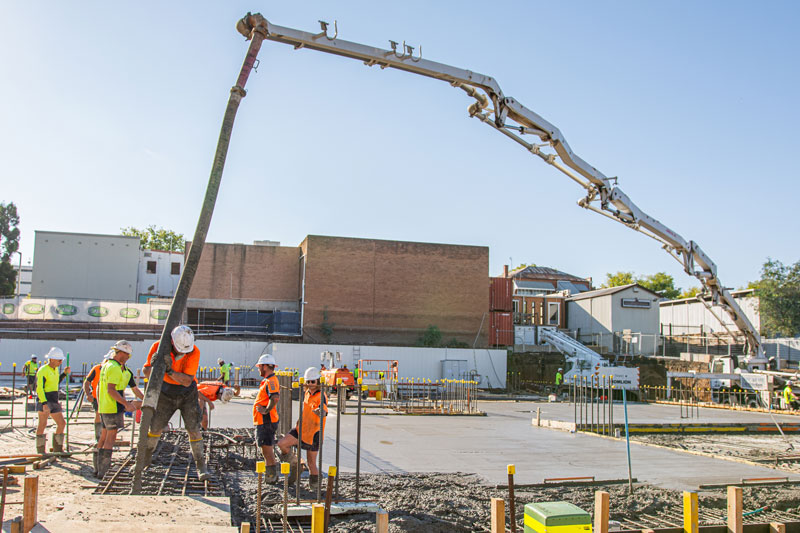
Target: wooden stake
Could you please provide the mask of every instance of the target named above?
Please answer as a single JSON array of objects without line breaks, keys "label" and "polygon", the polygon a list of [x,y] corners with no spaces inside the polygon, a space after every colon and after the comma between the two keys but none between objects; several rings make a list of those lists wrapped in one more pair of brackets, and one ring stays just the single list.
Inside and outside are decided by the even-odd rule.
[{"label": "wooden stake", "polygon": [[773,523],[770,523],[770,533],[786,533],[786,525],[782,523],[775,522],[771,522]]},{"label": "wooden stake", "polygon": [[743,492],[741,487],[729,486],[727,490],[727,496],[728,500],[727,505],[727,525],[729,533],[743,533]]},{"label": "wooden stake", "polygon": [[23,531],[26,533],[32,529],[37,522],[38,494],[38,475],[29,475],[24,478],[23,518]]},{"label": "wooden stake", "polygon": [[10,525],[10,533],[22,533],[23,529],[22,525],[23,527],[22,517],[17,517],[12,520],[12,521]]},{"label": "wooden stake", "polygon": [[251,528],[251,524],[249,522],[245,522],[241,524],[241,530],[240,528],[241,533],[250,533]]},{"label": "wooden stake", "polygon": [[389,519],[388,512],[381,510],[376,513],[376,533],[388,533],[389,529],[388,530]]},{"label": "wooden stake", "polygon": [[501,498],[491,498],[491,533],[505,533],[505,501]]},{"label": "wooden stake", "polygon": [[334,482],[337,476],[337,468],[334,466],[330,466],[328,470],[328,474],[325,503],[324,524],[324,531],[327,533],[330,521],[330,512],[332,500]]},{"label": "wooden stake", "polygon": [[596,491],[595,496],[594,525],[593,533],[608,533],[609,529],[609,493],[604,491]]},{"label": "wooden stake", "polygon": [[325,508],[324,504],[314,503],[316,504],[312,504],[311,529],[311,533],[324,533],[324,522]]},{"label": "wooden stake", "polygon": [[699,511],[698,496],[697,492],[691,491],[683,491],[683,529],[685,533],[699,533]]}]

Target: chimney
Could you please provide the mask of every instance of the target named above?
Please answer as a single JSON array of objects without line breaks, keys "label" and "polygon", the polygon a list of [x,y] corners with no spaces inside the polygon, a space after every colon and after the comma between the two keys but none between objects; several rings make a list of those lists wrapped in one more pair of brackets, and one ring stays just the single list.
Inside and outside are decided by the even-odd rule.
[{"label": "chimney", "polygon": [[504,265],[503,273],[503,277],[506,278],[508,278],[508,265]]}]

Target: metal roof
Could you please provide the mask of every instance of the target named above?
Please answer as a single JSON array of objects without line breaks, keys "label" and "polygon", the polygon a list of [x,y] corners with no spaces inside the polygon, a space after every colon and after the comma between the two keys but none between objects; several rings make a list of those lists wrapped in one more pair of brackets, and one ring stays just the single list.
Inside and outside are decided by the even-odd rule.
[{"label": "metal roof", "polygon": [[557,290],[561,291],[564,290],[569,291],[570,295],[586,292],[590,290],[586,286],[573,283],[571,281],[559,280],[557,282]]},{"label": "metal roof", "polygon": [[538,281],[520,280],[514,279],[513,281],[515,288],[520,289],[547,290],[551,291],[555,291],[556,289],[552,282],[544,281]]},{"label": "metal roof", "polygon": [[571,296],[567,301],[572,301],[609,295],[614,294],[633,287],[637,287],[642,290],[647,292],[660,299],[662,298],[659,294],[636,283],[624,285],[584,292],[575,296]]},{"label": "metal roof", "polygon": [[530,266],[523,269],[514,271],[509,276],[516,279],[554,279],[573,280],[586,282],[588,280],[548,267]]}]

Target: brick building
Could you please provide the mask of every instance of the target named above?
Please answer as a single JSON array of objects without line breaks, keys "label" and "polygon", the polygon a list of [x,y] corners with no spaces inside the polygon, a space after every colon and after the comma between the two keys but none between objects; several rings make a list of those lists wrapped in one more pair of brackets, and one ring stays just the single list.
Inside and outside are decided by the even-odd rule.
[{"label": "brick building", "polygon": [[479,346],[487,346],[488,325],[485,320],[489,300],[487,247],[405,242],[309,235],[297,248],[274,245],[206,244],[190,295],[188,318],[201,331],[227,330],[243,331],[267,328],[270,333],[299,335],[306,342],[413,345],[428,326],[436,325],[445,341],[453,339],[472,345],[477,336]]}]

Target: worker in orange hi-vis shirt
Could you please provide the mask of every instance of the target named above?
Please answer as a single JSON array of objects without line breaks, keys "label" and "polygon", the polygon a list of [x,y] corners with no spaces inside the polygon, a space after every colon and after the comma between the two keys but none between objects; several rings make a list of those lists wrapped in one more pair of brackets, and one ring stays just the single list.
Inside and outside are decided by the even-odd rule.
[{"label": "worker in orange hi-vis shirt", "polygon": [[[197,467],[199,481],[208,481],[209,475],[205,459],[200,415],[197,382],[195,376],[199,366],[200,353],[194,342],[194,334],[188,326],[182,325],[175,328],[171,333],[171,341],[170,352],[157,405],[149,429],[147,446],[144,457],[144,465],[148,467],[162,432],[175,412],[179,410],[188,433],[191,451]],[[152,371],[152,357],[158,351],[159,342],[155,342],[151,347],[144,369],[145,376],[148,380]]]},{"label": "worker in orange hi-vis shirt", "polygon": [[266,483],[272,483],[278,480],[277,464],[274,451],[275,439],[279,418],[277,407],[280,396],[280,388],[278,380],[274,373],[276,362],[272,354],[262,354],[259,359],[256,366],[262,379],[253,407],[253,420],[256,430],[257,444],[260,448],[266,464]]},{"label": "worker in orange hi-vis shirt", "polygon": [[[317,457],[321,440],[324,436],[325,417],[328,415],[327,399],[321,390],[321,375],[317,367],[309,367],[305,372],[304,376],[306,390],[303,403],[302,422],[302,428],[296,427],[292,430],[277,443],[282,454],[288,454],[291,447],[298,444],[298,439],[301,440],[300,448],[307,451],[307,463],[309,470],[309,490],[316,490],[319,484],[319,474],[317,466]],[[290,459],[292,468],[289,482],[293,482],[298,474],[300,456]],[[323,435],[320,435],[320,416],[323,416],[322,427]]]},{"label": "worker in orange hi-vis shirt", "polygon": [[201,419],[201,426],[203,430],[207,430],[209,426],[209,412],[215,408],[214,402],[219,400],[225,403],[229,402],[234,396],[234,390],[225,386],[224,382],[216,381],[206,381],[198,383],[198,408]]}]

